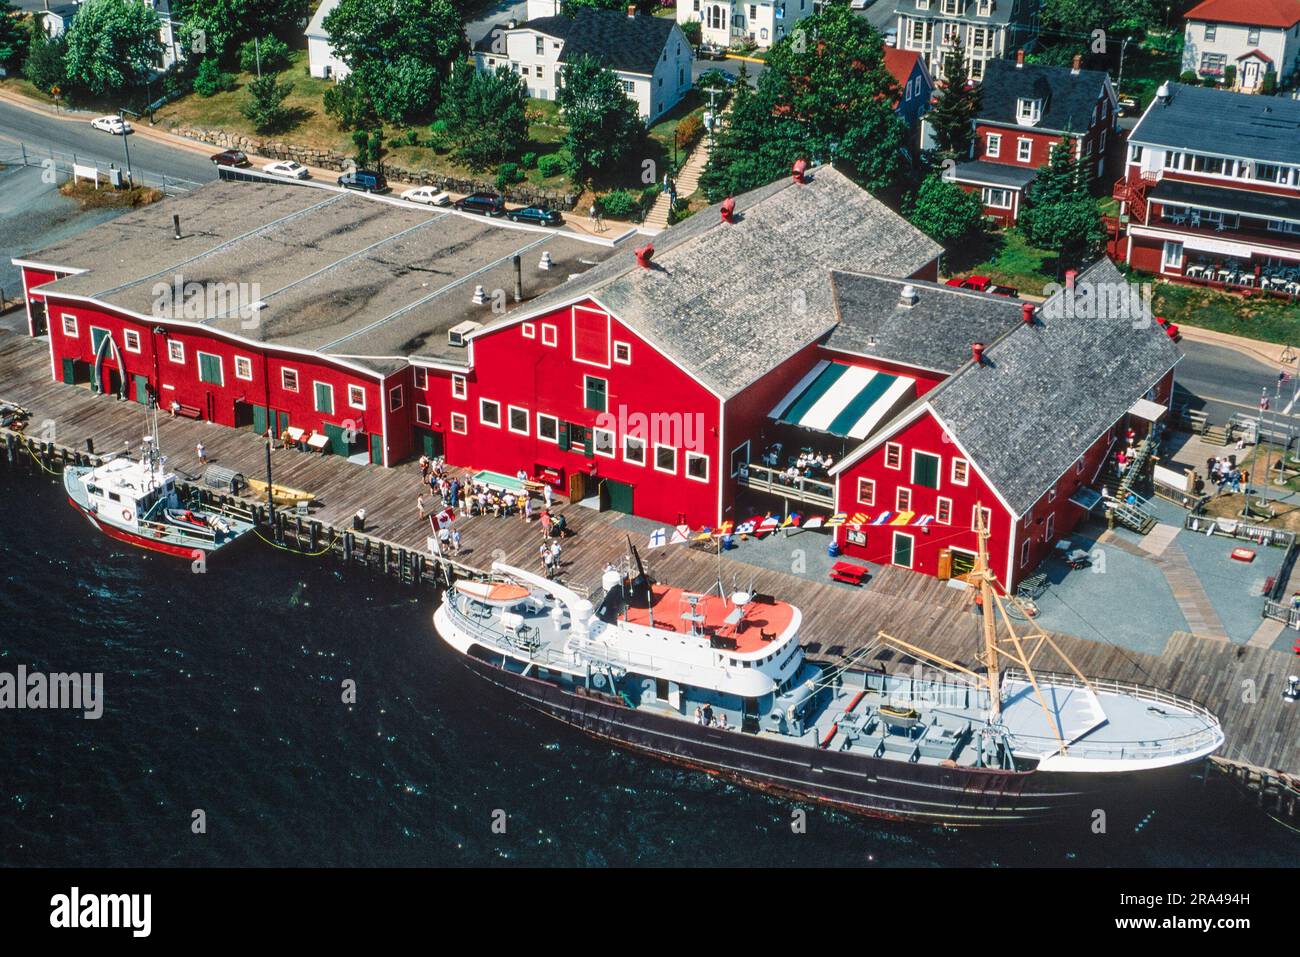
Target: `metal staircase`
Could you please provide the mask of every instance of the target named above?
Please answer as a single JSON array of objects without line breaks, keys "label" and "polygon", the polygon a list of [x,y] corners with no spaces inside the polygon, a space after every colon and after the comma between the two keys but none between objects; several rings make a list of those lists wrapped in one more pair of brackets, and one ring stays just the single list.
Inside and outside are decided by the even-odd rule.
[{"label": "metal staircase", "polygon": [[[1157,523],[1157,519],[1146,509],[1149,500],[1135,492],[1133,486],[1147,471],[1159,442],[1160,429],[1156,428],[1137,447],[1122,477],[1117,475],[1118,481],[1113,494],[1116,504],[1109,510],[1110,524],[1118,524],[1144,535],[1151,531]],[[1128,501],[1130,495],[1135,499],[1132,503]]]}]

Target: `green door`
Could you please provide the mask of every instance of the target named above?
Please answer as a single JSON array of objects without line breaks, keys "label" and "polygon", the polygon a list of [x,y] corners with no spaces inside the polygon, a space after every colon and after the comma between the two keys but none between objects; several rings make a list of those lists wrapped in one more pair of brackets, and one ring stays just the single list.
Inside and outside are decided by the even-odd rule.
[{"label": "green door", "polygon": [[331,451],[338,455],[347,456],[351,454],[348,438],[348,430],[338,425],[326,423],[324,427],[325,434],[330,440]]},{"label": "green door", "polygon": [[66,358],[62,360],[62,379],[65,384],[76,384],[76,369],[75,360]]},{"label": "green door", "polygon": [[382,439],[379,434],[370,434],[370,460],[372,464],[382,465],[384,453]]},{"label": "green door", "polygon": [[901,567],[912,568],[913,550],[913,541],[912,536],[899,532],[895,532],[893,542],[893,564]]},{"label": "green door", "polygon": [[626,514],[634,514],[633,507],[633,488],[632,484],[609,480],[605,480],[605,489],[608,495],[609,508]]},{"label": "green door", "polygon": [[253,412],[253,428],[256,433],[260,435],[264,435],[267,429],[268,423],[268,411],[265,407],[254,404],[252,408]]},{"label": "green door", "polygon": [[432,459],[444,454],[443,433],[421,427],[415,427],[415,446],[420,453]]},{"label": "green door", "polygon": [[147,404],[148,398],[148,380],[146,376],[142,375],[134,375],[135,393],[135,400],[141,404]]},{"label": "green door", "polygon": [[97,328],[91,328],[92,352],[98,354],[102,341],[109,336],[108,330]]},{"label": "green door", "polygon": [[289,414],[286,412],[276,412],[277,428],[277,436],[282,435],[289,427]]},{"label": "green door", "polygon": [[314,386],[315,394],[315,407],[317,411],[327,415],[332,415],[334,410],[333,401],[333,392],[329,384],[317,382]]}]

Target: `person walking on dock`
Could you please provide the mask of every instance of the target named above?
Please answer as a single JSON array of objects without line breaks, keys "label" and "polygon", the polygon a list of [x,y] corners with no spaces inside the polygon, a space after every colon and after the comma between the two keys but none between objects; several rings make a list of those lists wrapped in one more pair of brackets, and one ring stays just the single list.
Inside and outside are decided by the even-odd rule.
[{"label": "person walking on dock", "polygon": [[546,509],[543,509],[539,517],[539,523],[541,527],[543,539],[544,543],[550,534],[551,520],[550,512]]},{"label": "person walking on dock", "polygon": [[196,452],[200,464],[205,466],[209,463],[206,455],[206,450],[204,445],[201,441],[196,444]]},{"label": "person walking on dock", "polygon": [[417,505],[419,517],[421,521],[425,518],[424,495],[421,493],[417,498]]},{"label": "person walking on dock", "polygon": [[546,509],[550,509],[552,505],[552,496],[553,494],[551,485],[548,483],[543,483],[543,495]]},{"label": "person walking on dock", "polygon": [[554,578],[554,560],[551,551],[547,548],[543,547],[541,556],[544,566],[546,578],[550,580]]}]

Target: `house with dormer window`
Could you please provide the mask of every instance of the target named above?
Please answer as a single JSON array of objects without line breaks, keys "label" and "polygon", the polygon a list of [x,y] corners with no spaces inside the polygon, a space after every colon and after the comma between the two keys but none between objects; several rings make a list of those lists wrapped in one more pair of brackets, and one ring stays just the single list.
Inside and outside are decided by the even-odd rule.
[{"label": "house with dormer window", "polygon": [[975,131],[970,158],[956,165],[953,174],[958,186],[981,195],[986,215],[1007,226],[1018,219],[1023,193],[1041,168],[1049,162],[1052,150],[1068,139],[1077,155],[1099,179],[1104,175],[1107,149],[1116,140],[1117,98],[1105,71],[1083,70],[1078,55],[1070,67],[1026,64],[1022,50],[1014,62],[1000,60],[989,63],[981,88],[981,110],[974,122]]},{"label": "house with dormer window", "polygon": [[735,0],[677,0],[676,17],[678,24],[700,22],[702,41],[726,48],[738,43],[752,42],[760,49],[766,49],[793,31],[794,25],[814,13],[815,0],[755,0],[751,2],[739,2]]},{"label": "house with dormer window", "polygon": [[1038,0],[898,0],[895,10],[898,48],[920,53],[932,77],[942,81],[944,50],[954,45],[963,51],[969,76],[977,82],[983,79],[987,63],[995,59],[1004,58],[1017,49],[1032,49],[1038,33]]},{"label": "house with dormer window", "polygon": [[[530,98],[554,100],[562,79],[564,65],[587,54],[617,75],[627,96],[637,103],[641,117],[649,124],[674,107],[692,86],[694,51],[680,27],[672,20],[638,14],[632,5],[626,12],[581,7],[572,17],[561,14],[536,17],[519,24],[496,26],[474,45],[473,53],[477,69],[492,71],[503,65],[524,78]],[[530,13],[555,4],[552,0],[530,0]]]},{"label": "house with dormer window", "polygon": [[1182,67],[1184,72],[1193,72],[1202,79],[1212,79],[1235,91],[1251,93],[1264,91],[1266,85],[1274,85],[1288,81],[1300,65],[1300,0],[1204,0],[1185,13],[1185,39]]}]

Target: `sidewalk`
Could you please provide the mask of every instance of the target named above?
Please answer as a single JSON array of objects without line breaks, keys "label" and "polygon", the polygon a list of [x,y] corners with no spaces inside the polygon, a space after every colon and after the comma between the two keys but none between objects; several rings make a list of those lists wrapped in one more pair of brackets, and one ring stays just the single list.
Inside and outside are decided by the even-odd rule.
[{"label": "sidewalk", "polygon": [[1192,326],[1180,324],[1178,328],[1183,338],[1190,341],[1219,346],[1231,349],[1247,356],[1272,365],[1288,365],[1296,361],[1294,354],[1289,355],[1289,347],[1279,344],[1256,340]]}]

